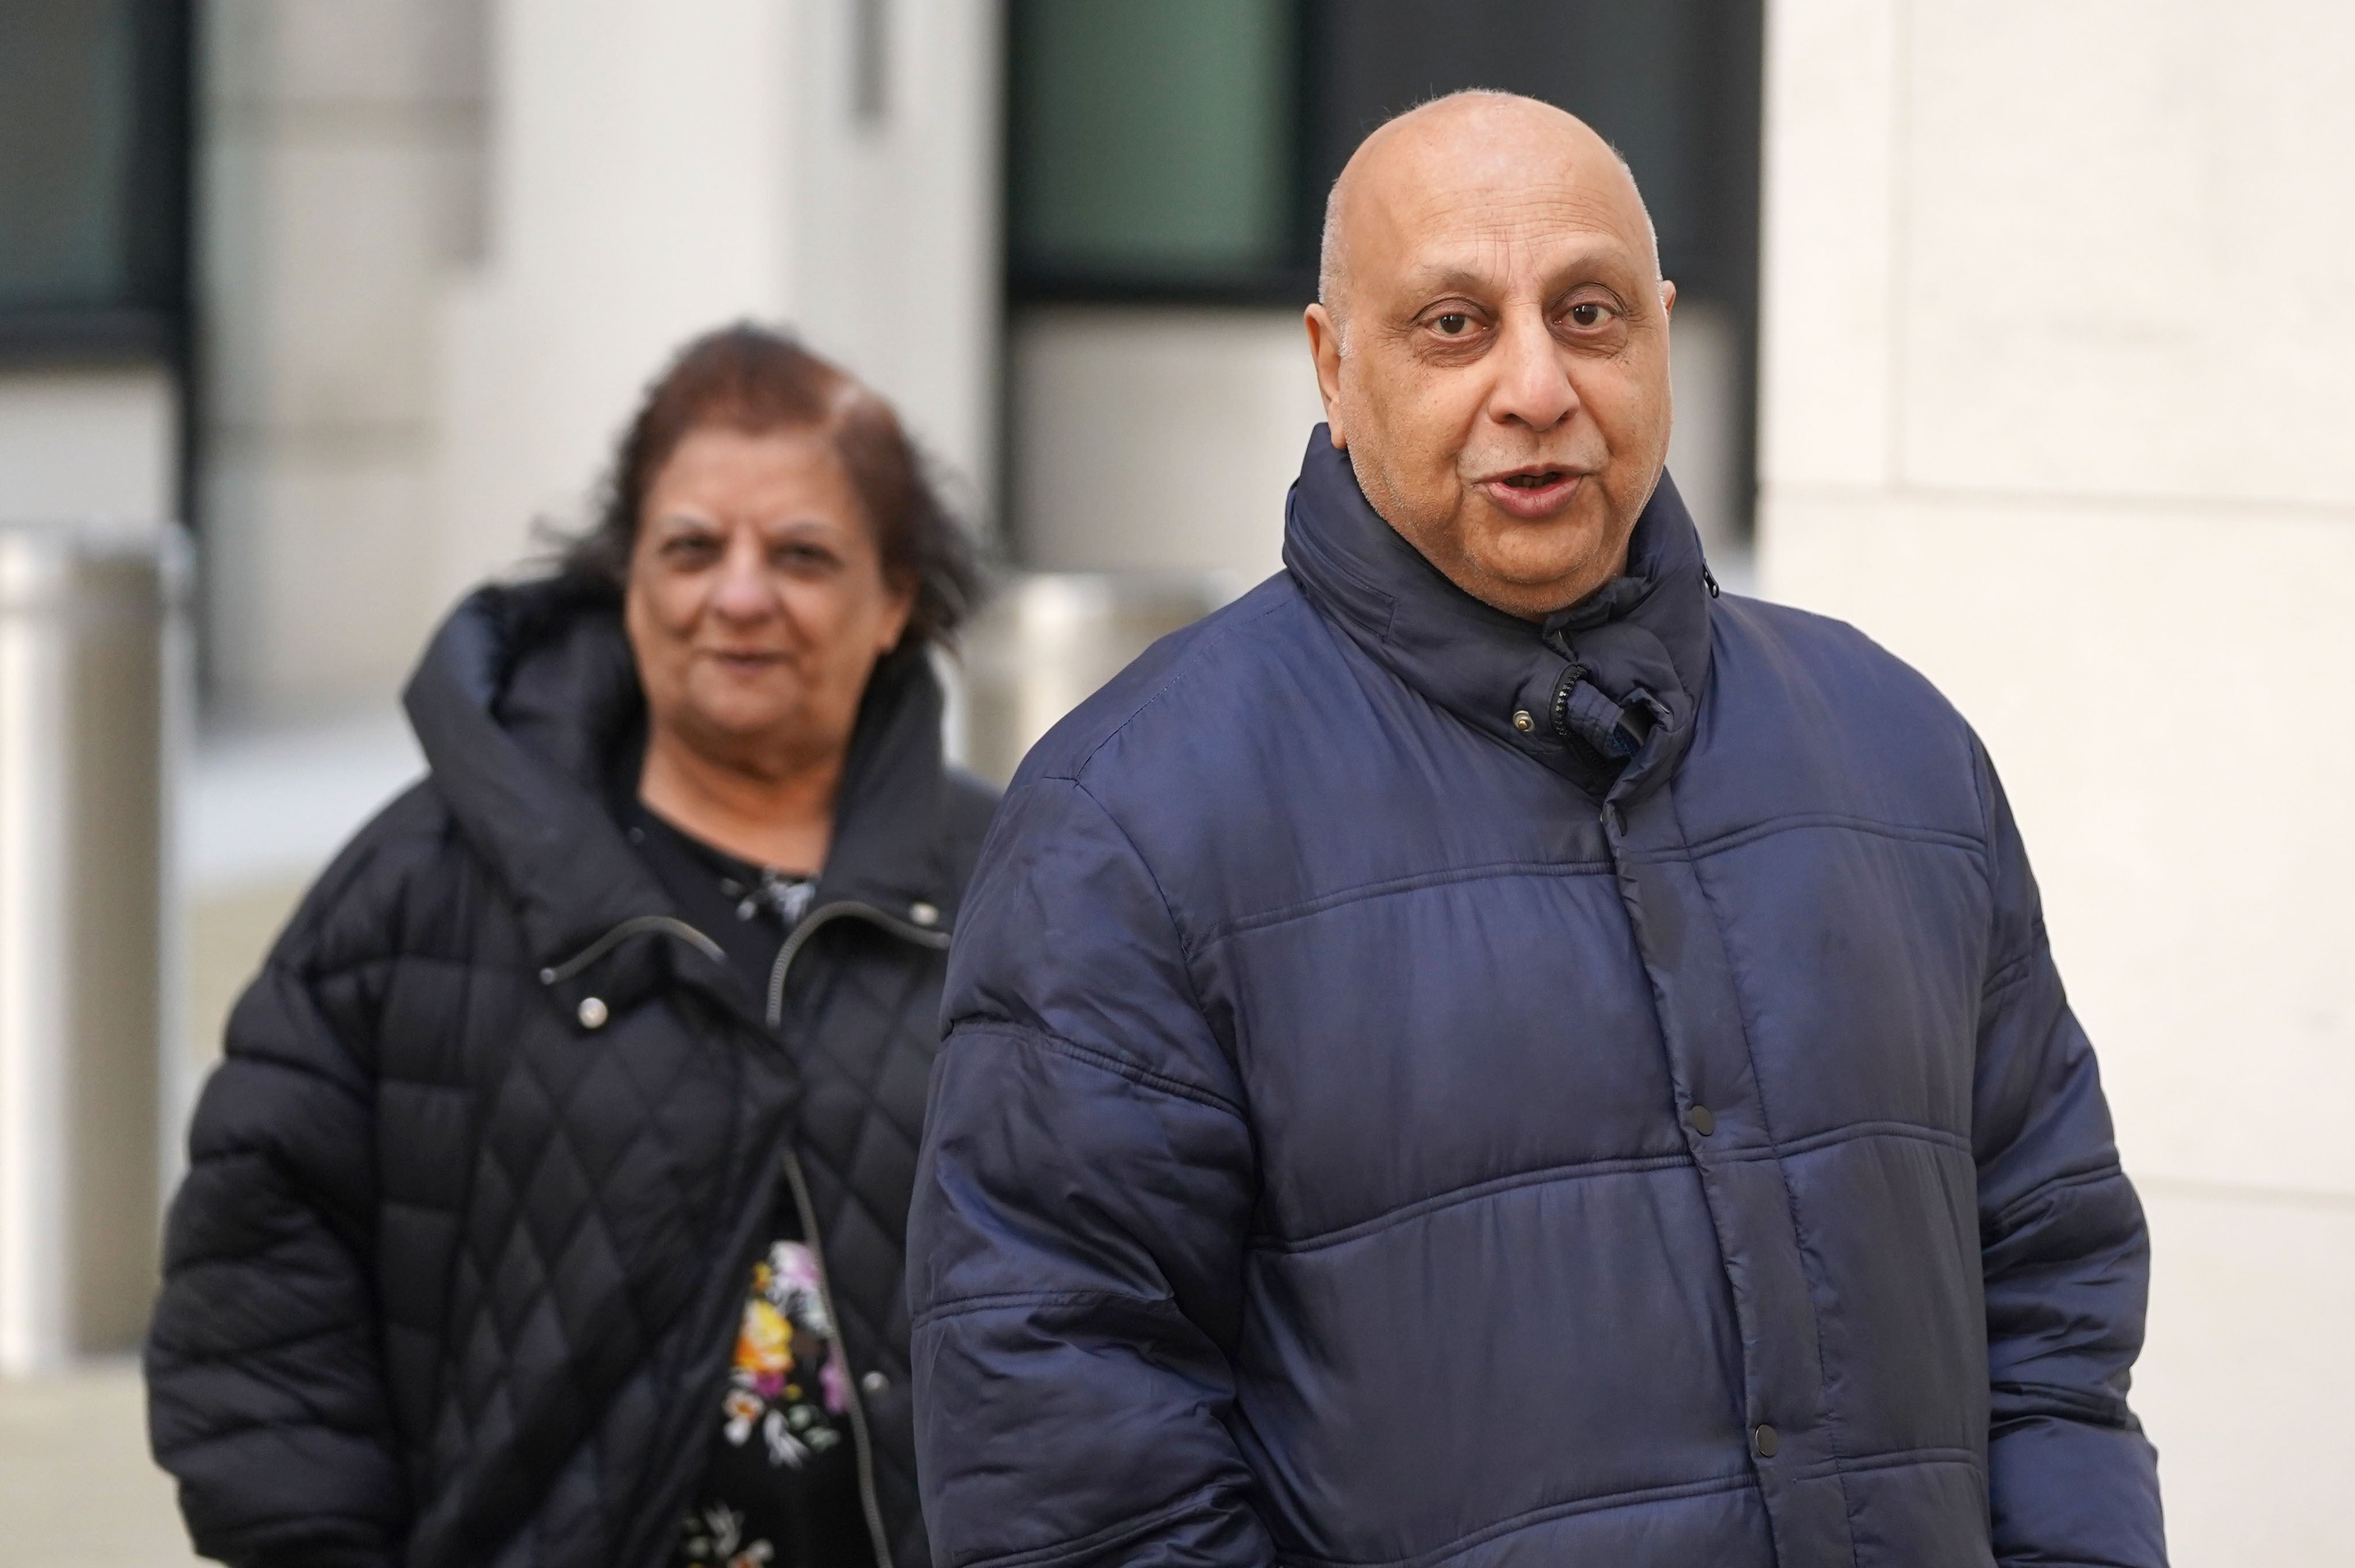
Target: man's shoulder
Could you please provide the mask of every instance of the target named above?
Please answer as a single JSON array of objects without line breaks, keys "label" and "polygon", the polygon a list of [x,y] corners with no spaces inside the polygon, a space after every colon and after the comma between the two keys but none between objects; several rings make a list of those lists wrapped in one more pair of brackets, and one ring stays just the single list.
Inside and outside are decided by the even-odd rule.
[{"label": "man's shoulder", "polygon": [[1714,620],[1721,672],[1741,683],[1776,686],[1786,699],[1829,705],[1857,716],[1907,721],[1938,731],[1967,731],[1961,715],[1928,677],[1852,624],[1829,616],[1775,602],[1730,594],[1719,600]]},{"label": "man's shoulder", "polygon": [[1707,750],[1718,765],[1695,774],[1691,800],[1694,831],[1707,832],[1776,816],[1830,813],[1889,826],[1977,837],[1985,829],[1984,760],[1977,736],[1960,712],[1923,674],[1849,623],[1794,608],[1727,596],[1712,621],[1717,652]]},{"label": "man's shoulder", "polygon": [[1028,754],[1010,789],[1047,779],[1110,785],[1139,774],[1172,781],[1213,770],[1235,748],[1214,743],[1261,727],[1282,725],[1318,663],[1337,657],[1330,634],[1287,573],[1278,573],[1223,608],[1161,639],[1056,725]]}]

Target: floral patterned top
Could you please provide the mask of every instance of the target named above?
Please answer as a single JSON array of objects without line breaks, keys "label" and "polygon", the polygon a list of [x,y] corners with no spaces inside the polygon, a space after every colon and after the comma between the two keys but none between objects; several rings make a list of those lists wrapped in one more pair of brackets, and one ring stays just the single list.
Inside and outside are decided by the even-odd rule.
[{"label": "floral patterned top", "polygon": [[[807,1242],[790,1198],[780,1193],[765,1249],[753,1264],[727,1384],[715,1419],[709,1461],[679,1529],[677,1568],[872,1568],[873,1548],[863,1509],[850,1427],[848,1372],[827,1308],[817,1256]],[[760,992],[791,926],[807,909],[813,882],[740,860],[687,834],[634,800],[620,810],[627,833],[688,920],[718,940],[732,963]]]},{"label": "floral patterned top", "polygon": [[710,1463],[681,1531],[679,1562],[686,1568],[792,1568],[863,1563],[869,1553],[846,1415],[849,1400],[847,1365],[828,1317],[814,1254],[798,1239],[779,1239],[754,1267]]}]

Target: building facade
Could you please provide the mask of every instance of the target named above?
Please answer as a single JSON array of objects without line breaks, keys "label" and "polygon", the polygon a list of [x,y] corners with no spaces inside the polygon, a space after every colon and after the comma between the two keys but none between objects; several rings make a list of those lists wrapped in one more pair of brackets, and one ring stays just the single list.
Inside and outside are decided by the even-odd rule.
[{"label": "building facade", "polygon": [[2344,677],[2355,653],[2355,191],[2339,165],[2355,138],[2355,12],[2328,0],[2049,5],[2017,0],[1774,0],[1767,74],[1761,536],[1766,592],[1851,620],[1931,675],[1979,729],[2002,773],[2041,875],[2054,951],[2102,1059],[2124,1159],[2146,1198],[2155,1248],[2148,1345],[2134,1395],[2159,1454],[2176,1561],[2183,1565],[2342,1562],[2336,1424],[2355,1392],[2355,1159],[2318,1120],[2355,1087],[2355,997],[2347,888],[2355,881],[2355,705]]},{"label": "building facade", "polygon": [[[470,582],[516,567],[583,516],[611,442],[645,377],[688,334],[738,316],[791,323],[896,400],[1010,561],[1035,568],[1263,575],[1277,567],[1283,495],[1318,408],[1301,331],[1323,186],[1364,129],[1428,93],[1475,83],[1537,92],[1588,115],[1622,147],[1651,196],[1678,277],[1676,470],[1731,577],[1753,543],[1767,594],[1852,620],[1936,679],[1987,739],[2038,859],[2055,948],[2105,1066],[2124,1152],[2149,1202],[2157,1282],[2138,1401],[2161,1455],[2179,1563],[2334,1563],[2335,1414],[2355,1397],[2355,1160],[2329,1133],[2331,1109],[2355,1087],[2355,997],[2344,889],[2355,877],[2355,706],[2340,677],[2355,652],[2355,368],[2354,8],[2335,0],[58,0],[0,22],[0,213],[48,216],[0,226],[0,513],[194,515],[202,577],[206,677],[216,713],[288,715],[388,705],[432,623]],[[33,45],[111,84],[69,146]]]}]

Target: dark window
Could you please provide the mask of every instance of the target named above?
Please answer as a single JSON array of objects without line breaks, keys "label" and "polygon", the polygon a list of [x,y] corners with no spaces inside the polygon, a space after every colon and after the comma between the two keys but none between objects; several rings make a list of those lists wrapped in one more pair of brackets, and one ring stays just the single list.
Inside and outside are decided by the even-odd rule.
[{"label": "dark window", "polygon": [[[1733,331],[1734,472],[1752,471],[1754,411],[1763,0],[1010,0],[1007,287],[1015,305],[1060,302],[1302,305],[1312,298],[1324,195],[1361,137],[1390,116],[1451,90],[1487,86],[1549,101],[1584,118],[1627,158],[1655,217],[1665,270],[1688,300],[1721,306]],[[1722,500],[1731,527],[1744,527],[1750,501],[1745,489]]]},{"label": "dark window", "polygon": [[[1730,476],[1753,473],[1764,0],[1312,0],[1307,7],[1308,185],[1321,197],[1363,135],[1391,115],[1432,96],[1466,87],[1494,87],[1556,103],[1587,121],[1625,156],[1645,196],[1659,238],[1663,272],[1678,283],[1680,301],[1721,306],[1732,328],[1732,450],[1725,455]],[[1719,523],[1738,536],[1748,530],[1753,497],[1744,476],[1721,498]]]},{"label": "dark window", "polygon": [[1313,277],[1324,193],[1362,136],[1392,113],[1464,86],[1488,86],[1550,101],[1587,119],[1628,158],[1653,210],[1668,269],[1689,292],[1742,305],[1755,291],[1761,0],[1015,0],[1010,8],[1008,266],[1015,295],[1178,299],[1258,292],[1275,303],[1305,300]]},{"label": "dark window", "polygon": [[188,9],[185,0],[29,0],[0,5],[0,355],[80,358],[178,358],[186,314]]},{"label": "dark window", "polygon": [[1163,297],[1255,291],[1300,265],[1296,164],[1300,16],[1291,0],[1014,0],[1011,50],[1008,262],[1018,291],[1031,295]]},{"label": "dark window", "polygon": [[1362,137],[1389,116],[1441,93],[1473,86],[1514,91],[1557,104],[1586,120],[1629,161],[1658,229],[1664,270],[1688,291],[1739,306],[1754,292],[1760,108],[1761,0],[1318,0],[1309,6],[1314,146],[1310,163],[1318,200]]}]

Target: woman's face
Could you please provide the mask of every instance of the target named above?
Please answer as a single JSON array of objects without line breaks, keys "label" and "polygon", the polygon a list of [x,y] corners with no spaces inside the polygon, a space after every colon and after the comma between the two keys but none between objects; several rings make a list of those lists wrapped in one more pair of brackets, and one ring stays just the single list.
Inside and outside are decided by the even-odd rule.
[{"label": "woman's face", "polygon": [[912,595],[887,583],[875,541],[856,492],[829,440],[819,430],[778,430],[751,434],[724,427],[704,427],[684,437],[647,489],[624,595],[626,627],[655,728],[712,761],[766,771],[824,758],[846,747],[865,686],[878,659],[897,643],[908,620]]}]

